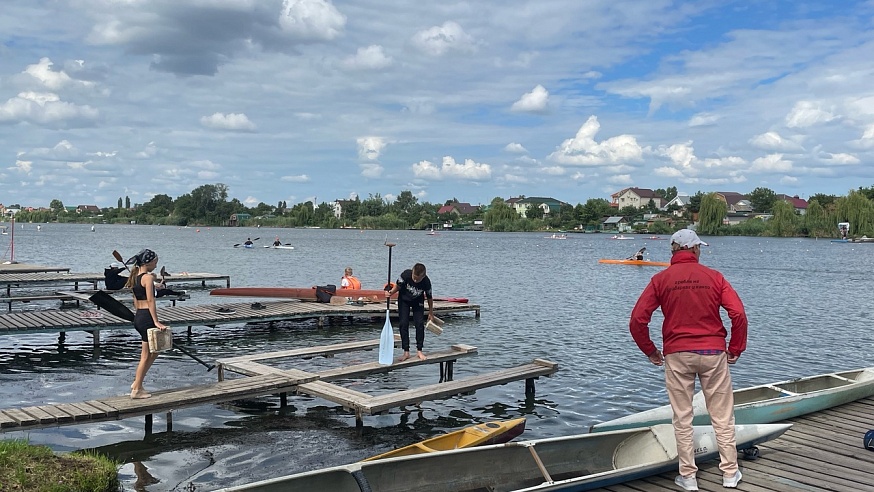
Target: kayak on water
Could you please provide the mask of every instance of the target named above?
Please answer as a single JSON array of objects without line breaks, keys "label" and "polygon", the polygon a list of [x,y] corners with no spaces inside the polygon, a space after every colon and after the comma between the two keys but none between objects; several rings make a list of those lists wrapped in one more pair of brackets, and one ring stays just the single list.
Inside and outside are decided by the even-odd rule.
[{"label": "kayak on water", "polygon": [[615,259],[600,259],[598,263],[611,264],[622,264],[626,265],[649,266],[654,266],[667,267],[671,264],[667,262],[657,262],[645,260],[633,260],[625,259],[621,260]]},{"label": "kayak on water", "polygon": [[[216,296],[249,297],[261,297],[286,298],[304,300],[317,300],[315,287],[305,288],[259,287],[236,287],[234,288],[223,288],[213,289],[209,294]],[[385,299],[385,291],[373,289],[337,289],[334,293],[335,296],[339,296],[355,298],[377,296],[382,299]],[[470,299],[462,297],[443,297],[435,296],[433,300],[449,302],[468,303]],[[392,296],[392,300],[397,298],[397,292]]]},{"label": "kayak on water", "polygon": [[293,246],[287,245],[280,245],[276,246],[272,245],[265,245],[262,247],[266,248],[275,249],[280,249],[293,250],[294,248]]}]

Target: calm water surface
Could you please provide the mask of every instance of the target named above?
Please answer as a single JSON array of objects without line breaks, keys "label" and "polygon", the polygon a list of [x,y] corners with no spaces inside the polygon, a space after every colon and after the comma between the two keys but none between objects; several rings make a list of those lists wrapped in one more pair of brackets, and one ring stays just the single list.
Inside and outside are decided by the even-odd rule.
[{"label": "calm water surface", "polygon": [[[175,411],[172,431],[144,436],[142,419],[4,434],[4,438],[20,437],[63,451],[94,448],[124,462],[120,472],[126,490],[207,490],[354,461],[479,421],[526,416],[525,438],[539,438],[587,432],[588,425],[667,403],[661,369],[652,366],[636,348],[627,330],[629,310],[657,268],[597,264],[598,258],[623,258],[647,245],[650,260],[669,261],[668,241],[614,241],[604,234],[572,235],[566,240],[550,240],[537,233],[445,232],[433,237],[418,231],[296,230],[117,226],[61,225],[16,225],[15,259],[21,262],[69,266],[75,272],[99,272],[112,261],[113,248],[128,257],[144,246],[156,250],[168,272],[212,272],[232,275],[232,286],[307,286],[339,282],[344,266],[351,265],[366,288],[380,288],[387,279],[388,253],[384,240],[394,241],[392,277],[419,260],[426,264],[437,295],[464,296],[483,307],[480,320],[469,314],[448,318],[443,335],[426,337],[426,352],[463,342],[479,348],[479,355],[457,363],[456,379],[545,358],[560,364],[556,376],[538,380],[536,397],[525,399],[523,381],[481,390],[472,394],[366,418],[363,430],[356,430],[354,416],[324,400],[293,396],[282,410],[274,397]],[[723,272],[740,294],[750,318],[748,349],[732,370],[737,387],[871,365],[874,331],[870,330],[874,244],[836,244],[823,239],[709,238],[710,248],[703,248],[702,262]],[[71,332],[61,344],[56,335],[0,337],[0,408],[78,401],[127,393],[140,352],[135,331],[103,332],[101,348],[95,350],[88,334]],[[216,328],[196,327],[188,344],[206,359],[379,337],[383,322],[340,324],[321,329],[309,320],[275,326],[230,324]],[[176,351],[160,357],[147,376],[147,388],[162,389],[215,381],[216,375]],[[361,392],[381,393],[435,382],[437,369],[428,365],[344,384]],[[294,362],[302,369],[361,363],[376,353],[339,354],[336,358]],[[277,234],[295,250],[232,248],[250,236],[267,245]],[[210,297],[207,290],[193,290],[189,304],[234,302]],[[15,309],[36,310],[58,305],[18,304]],[[0,251],[8,261],[8,236],[1,236]],[[155,417],[155,431],[164,430],[163,415]],[[661,319],[655,314],[653,334],[657,337]]]}]

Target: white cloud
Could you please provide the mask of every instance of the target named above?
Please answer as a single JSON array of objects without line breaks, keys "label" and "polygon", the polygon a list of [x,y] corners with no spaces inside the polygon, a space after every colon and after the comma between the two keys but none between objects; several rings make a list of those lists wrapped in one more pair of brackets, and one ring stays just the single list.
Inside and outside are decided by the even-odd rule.
[{"label": "white cloud", "polygon": [[600,129],[600,125],[596,116],[590,116],[586,122],[581,126],[574,138],[565,140],[556,151],[549,155],[549,159],[561,164],[581,166],[602,166],[632,162],[638,162],[642,160],[643,150],[632,135],[619,135],[597,143],[594,138]]},{"label": "white cloud", "polygon": [[530,92],[525,94],[511,106],[511,111],[517,112],[540,113],[544,112],[548,109],[549,93],[542,85],[538,85]]},{"label": "white cloud", "polygon": [[362,137],[357,139],[358,151],[359,159],[363,161],[378,161],[382,151],[387,145],[385,141],[382,137],[371,136],[369,137]]},{"label": "white cloud", "polygon": [[364,163],[360,164],[361,171],[361,175],[367,178],[371,178],[373,179],[381,177],[384,169],[380,164],[373,162],[375,163]]},{"label": "white cloud", "polygon": [[778,133],[774,131],[770,131],[753,137],[748,142],[755,147],[764,150],[782,152],[798,152],[803,150],[803,148],[799,143],[785,139]]},{"label": "white cloud", "polygon": [[249,196],[243,200],[241,202],[250,207],[258,206],[256,205],[261,202],[260,201],[260,200],[252,196]]},{"label": "white cloud", "polygon": [[508,153],[525,154],[529,153],[526,148],[522,145],[518,143],[513,142],[506,145],[503,150]]},{"label": "white cloud", "polygon": [[359,48],[356,54],[345,59],[341,65],[348,70],[379,70],[390,66],[393,62],[392,58],[385,55],[382,45],[372,45],[365,48]]},{"label": "white cloud", "polygon": [[25,174],[30,174],[32,167],[33,161],[28,161],[20,160],[16,159],[15,167],[10,169],[16,170],[20,173]]},{"label": "white cloud", "polygon": [[502,178],[504,182],[508,183],[517,184],[525,184],[529,183],[529,179],[526,177],[513,174],[505,174]]},{"label": "white cloud", "polygon": [[245,132],[252,132],[256,130],[256,125],[250,121],[248,117],[242,113],[232,113],[226,114],[217,112],[212,115],[201,117],[200,121],[201,125],[207,128],[218,130]]},{"label": "white cloud", "polygon": [[333,40],[341,34],[345,26],[346,18],[331,2],[324,0],[283,0],[282,11],[279,17],[279,24],[284,32],[300,39],[313,40]]},{"label": "white cloud", "polygon": [[299,175],[291,175],[283,176],[279,179],[282,181],[298,183],[303,183],[308,182],[312,179],[306,174]]},{"label": "white cloud", "polygon": [[745,182],[746,178],[743,174],[747,167],[747,162],[742,158],[734,156],[707,158],[702,159],[697,157],[691,142],[661,146],[654,151],[654,155],[664,157],[670,160],[674,166],[664,166],[653,169],[655,175],[672,179],[685,183],[710,184],[710,185]]},{"label": "white cloud", "polygon": [[78,83],[84,86],[90,86],[94,83],[83,81],[76,81],[63,71],[52,71],[53,64],[50,58],[42,57],[38,63],[26,66],[24,73],[39,81],[44,87],[52,91],[56,91],[72,83]]},{"label": "white cloud", "polygon": [[653,171],[655,175],[668,178],[681,178],[685,176],[681,170],[674,167],[666,166],[656,168]]},{"label": "white cloud", "polygon": [[607,181],[614,184],[628,185],[633,184],[632,177],[628,174],[624,174],[622,175],[615,175],[607,178]]},{"label": "white cloud", "polygon": [[750,168],[750,172],[763,173],[783,173],[791,171],[793,168],[793,163],[789,160],[783,159],[783,154],[775,153],[754,160]]},{"label": "white cloud", "polygon": [[451,51],[464,52],[471,52],[475,51],[475,42],[474,38],[466,33],[458,23],[451,21],[447,21],[441,26],[435,26],[425,30],[420,31],[413,36],[412,41],[413,45],[418,48],[422,52],[432,56],[441,56]]},{"label": "white cloud", "polygon": [[708,113],[700,113],[693,115],[688,124],[689,127],[696,127],[713,126],[722,118],[718,115]]},{"label": "white cloud", "polygon": [[158,152],[157,145],[153,142],[149,142],[145,148],[141,151],[136,153],[135,157],[139,159],[148,159],[154,157]]},{"label": "white cloud", "polygon": [[798,101],[786,117],[786,126],[790,128],[806,128],[817,124],[829,122],[837,118],[834,114],[829,111],[824,110],[820,108],[819,104],[809,101]]},{"label": "white cloud", "polygon": [[820,156],[820,160],[825,163],[836,166],[847,165],[856,165],[861,163],[860,159],[852,154],[844,153],[827,153]]},{"label": "white cloud", "polygon": [[800,180],[796,177],[790,176],[786,175],[788,176],[784,176],[779,180],[780,184],[787,185],[793,185],[797,184]]},{"label": "white cloud", "polygon": [[491,178],[492,171],[490,164],[477,163],[471,159],[467,159],[462,163],[458,163],[450,156],[445,156],[440,167],[435,165],[429,161],[421,161],[412,166],[414,174],[417,178],[437,180],[444,179],[483,181]]},{"label": "white cloud", "polygon": [[566,174],[566,169],[560,166],[550,166],[539,169],[544,174],[556,176],[561,176]]},{"label": "white cloud", "polygon": [[870,139],[874,140],[874,124],[870,124],[864,131],[863,136],[862,134],[862,139]]},{"label": "white cloud", "polygon": [[76,120],[89,121],[97,120],[99,111],[86,105],[80,106],[60,100],[59,95],[52,93],[44,93],[28,91],[20,93],[0,106],[0,123],[7,122],[18,122],[22,121],[40,124],[49,124],[65,122],[72,122]]}]

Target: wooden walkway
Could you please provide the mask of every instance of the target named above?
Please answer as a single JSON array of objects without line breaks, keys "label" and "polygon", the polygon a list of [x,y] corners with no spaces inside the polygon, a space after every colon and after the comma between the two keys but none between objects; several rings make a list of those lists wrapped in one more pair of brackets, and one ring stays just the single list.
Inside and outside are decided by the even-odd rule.
[{"label": "wooden walkway", "polygon": [[[761,455],[755,460],[739,460],[743,478],[737,490],[761,492],[831,491],[850,492],[874,492],[874,481],[871,473],[874,469],[874,453],[861,447],[864,432],[874,427],[874,396],[859,401],[785,421],[795,424],[782,437],[758,446]],[[605,492],[652,492],[681,490],[672,482],[677,472],[673,472],[595,490]],[[721,472],[718,467],[718,459],[699,464],[698,484],[701,491],[724,491]]]},{"label": "wooden walkway", "polygon": [[[16,431],[100,421],[116,420],[145,415],[147,432],[151,432],[151,414],[167,412],[168,431],[172,426],[172,410],[191,406],[265,396],[280,393],[281,405],[286,406],[287,392],[302,394],[327,399],[355,412],[357,425],[362,425],[363,416],[380,413],[392,408],[460,394],[467,394],[488,386],[504,384],[517,380],[526,380],[526,391],[534,386],[527,383],[537,377],[550,375],[558,370],[557,364],[539,359],[530,364],[480,375],[457,381],[448,381],[384,395],[371,396],[327,381],[354,378],[427,364],[448,363],[476,354],[476,347],[458,344],[442,351],[432,352],[427,360],[423,361],[413,358],[386,366],[374,362],[334,368],[315,373],[292,369],[281,369],[254,362],[265,359],[256,355],[222,360],[222,369],[243,373],[249,376],[230,380],[221,380],[216,383],[154,392],[149,399],[133,400],[126,396],[90,400],[82,402],[4,409],[0,409],[0,432]],[[370,350],[378,348],[379,340],[307,348],[269,354],[270,358],[295,356],[300,357],[327,356],[351,350]],[[441,369],[441,382],[445,375]]]},{"label": "wooden walkway", "polygon": [[47,266],[23,263],[14,263],[10,264],[4,263],[0,263],[0,274],[15,273],[25,273],[48,272],[70,272],[70,267],[63,267]]},{"label": "wooden walkway", "polygon": [[[228,324],[281,321],[318,318],[320,326],[330,317],[385,316],[385,305],[381,303],[358,305],[334,305],[326,303],[290,301],[257,302],[262,308],[253,308],[251,303],[234,303],[159,307],[158,313],[160,321],[171,326],[187,326],[190,333],[192,326],[213,326]],[[29,311],[0,314],[0,336],[33,333],[63,333],[69,331],[89,331],[95,335],[95,345],[99,343],[100,330],[132,329],[131,323],[102,310],[68,310]],[[434,303],[435,313],[443,315],[473,311],[479,317],[480,305],[439,301]],[[218,312],[220,308],[231,309],[229,313]],[[396,313],[396,306],[391,307]]]},{"label": "wooden walkway", "polygon": [[[95,290],[99,281],[105,281],[105,275],[101,273],[80,273],[39,271],[27,273],[0,273],[0,287],[6,286],[6,297],[11,297],[12,286],[21,287],[30,287],[42,285],[50,285],[73,284],[75,290],[79,290],[79,283],[91,284]],[[210,273],[189,273],[185,274],[168,275],[164,278],[166,282],[173,282],[177,283],[199,281],[204,288],[207,282],[225,281],[227,287],[230,287],[230,276]]]}]

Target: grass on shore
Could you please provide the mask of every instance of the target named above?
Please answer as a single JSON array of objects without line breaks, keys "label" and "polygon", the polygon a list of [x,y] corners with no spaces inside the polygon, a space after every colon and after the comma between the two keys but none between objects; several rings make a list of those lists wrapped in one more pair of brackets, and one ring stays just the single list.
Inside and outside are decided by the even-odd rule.
[{"label": "grass on shore", "polygon": [[116,463],[105,457],[94,454],[70,454],[56,455],[48,446],[33,446],[22,440],[0,441],[0,492],[116,492],[119,488]]}]

